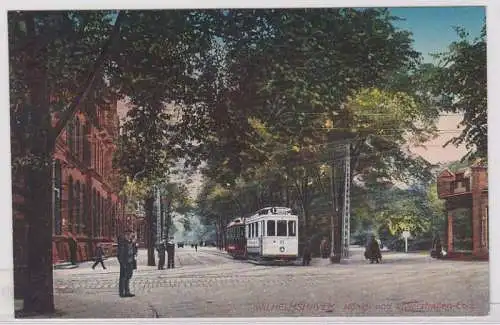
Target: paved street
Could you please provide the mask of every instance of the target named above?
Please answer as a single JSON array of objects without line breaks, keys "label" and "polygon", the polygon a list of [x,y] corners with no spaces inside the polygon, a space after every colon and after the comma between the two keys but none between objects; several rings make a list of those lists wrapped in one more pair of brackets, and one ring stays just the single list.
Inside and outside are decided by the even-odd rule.
[{"label": "paved street", "polygon": [[118,297],[117,280],[119,271],[116,259],[106,260],[107,270],[89,268],[92,263],[84,263],[78,269],[56,270],[54,280],[56,299],[56,307],[61,313],[61,317],[81,318],[158,317],[195,317],[322,316],[379,316],[402,315],[406,316],[455,315],[485,315],[488,311],[488,263],[478,262],[436,261],[422,254],[385,253],[383,264],[370,264],[363,260],[361,250],[354,250],[350,263],[338,265],[330,265],[327,260],[315,259],[310,267],[253,265],[243,261],[235,261],[213,248],[200,248],[197,253],[190,247],[177,249],[176,269],[159,271],[154,267],[146,267],[146,251],[140,251],[139,267],[131,282],[131,288],[136,297],[123,299]]}]

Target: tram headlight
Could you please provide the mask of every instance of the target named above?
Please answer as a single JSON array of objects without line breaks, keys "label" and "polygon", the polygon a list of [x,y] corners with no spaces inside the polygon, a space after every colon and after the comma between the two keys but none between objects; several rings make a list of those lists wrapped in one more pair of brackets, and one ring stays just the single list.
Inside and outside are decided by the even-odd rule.
[{"label": "tram headlight", "polygon": [[285,247],[281,247],[279,248],[281,253],[283,253],[285,251]]}]

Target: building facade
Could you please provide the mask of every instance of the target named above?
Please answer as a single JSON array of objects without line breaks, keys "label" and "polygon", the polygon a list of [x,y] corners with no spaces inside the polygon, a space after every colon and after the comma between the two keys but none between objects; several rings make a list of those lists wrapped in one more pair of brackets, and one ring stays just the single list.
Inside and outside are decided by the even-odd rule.
[{"label": "building facade", "polygon": [[[96,245],[102,242],[107,255],[113,254],[116,238],[125,228],[135,229],[135,219],[126,215],[124,202],[118,195],[117,172],[112,165],[113,154],[116,150],[116,141],[119,134],[119,124],[116,101],[112,101],[98,107],[89,105],[78,111],[57,139],[55,151],[53,155],[53,209],[52,218],[53,230],[52,256],[54,264],[70,261],[70,244],[76,243],[76,258],[78,262],[93,259]],[[15,265],[21,265],[26,256],[24,251],[25,227],[22,211],[16,209],[14,204],[14,252]],[[24,184],[13,176],[13,181],[19,185],[13,189],[14,203],[23,201],[22,195],[16,189],[30,184]],[[56,115],[52,117],[55,124],[58,118]]]},{"label": "building facade", "polygon": [[488,259],[489,252],[488,247],[488,180],[487,165],[477,161],[477,163],[468,168],[453,172],[447,169],[441,172],[438,176],[437,185],[439,198],[445,200],[447,216],[447,222],[446,237],[443,243],[447,248],[447,257],[470,257],[482,259]]}]

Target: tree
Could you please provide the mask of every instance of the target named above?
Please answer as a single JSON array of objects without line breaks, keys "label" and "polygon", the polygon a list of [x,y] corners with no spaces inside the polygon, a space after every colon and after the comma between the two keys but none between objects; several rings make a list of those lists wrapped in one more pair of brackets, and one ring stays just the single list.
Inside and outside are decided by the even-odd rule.
[{"label": "tree", "polygon": [[[120,31],[121,16],[117,17],[113,27],[105,12],[97,13],[55,12],[10,12],[8,18],[9,30],[10,96],[13,179],[30,185],[25,187],[25,201],[24,210],[27,232],[27,245],[30,249],[27,258],[27,276],[24,288],[24,311],[30,313],[54,312],[52,265],[52,201],[51,197],[52,155],[59,135],[76,111],[83,108],[82,104],[93,91],[95,85],[102,84],[103,77],[100,73],[108,54],[110,48]],[[54,112],[59,114],[54,126],[52,119]],[[97,91],[104,99],[108,95]]]},{"label": "tree", "polygon": [[[25,196],[26,201],[24,214],[29,225],[28,245],[32,248],[28,257],[28,274],[24,307],[27,312],[50,312],[54,309],[52,289],[51,240],[51,159],[56,140],[77,110],[88,110],[92,115],[105,100],[129,97],[138,109],[154,111],[161,104],[173,102],[193,103],[192,89],[199,89],[194,72],[204,61],[203,51],[209,47],[211,34],[207,25],[211,16],[202,12],[190,11],[150,11],[146,12],[130,11],[101,11],[91,12],[68,11],[64,12],[9,12],[9,47],[12,141],[13,179],[20,179],[30,185]],[[161,89],[152,96],[145,90]],[[51,125],[53,116],[57,121],[56,126]],[[146,116],[156,117],[153,111]]]},{"label": "tree", "polygon": [[455,145],[466,144],[469,153],[463,158],[486,158],[488,149],[487,144],[487,74],[486,51],[486,25],[484,25],[480,36],[472,41],[468,39],[468,34],[461,28],[456,28],[460,39],[449,46],[449,51],[438,56],[440,64],[431,82],[431,86],[435,93],[440,99],[439,104],[443,112],[463,113],[464,117],[461,123],[464,128],[460,135],[447,142]]}]

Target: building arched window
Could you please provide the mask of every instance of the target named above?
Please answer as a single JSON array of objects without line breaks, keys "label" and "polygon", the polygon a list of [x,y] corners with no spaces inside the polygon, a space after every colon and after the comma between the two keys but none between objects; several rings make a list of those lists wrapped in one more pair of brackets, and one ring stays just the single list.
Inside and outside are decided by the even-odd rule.
[{"label": "building arched window", "polygon": [[75,137],[73,143],[74,147],[73,151],[75,156],[79,158],[80,156],[80,141],[81,137],[80,134],[81,132],[79,119],[77,118],[75,118],[74,127],[75,128],[74,137]]},{"label": "building arched window", "polygon": [[92,216],[93,220],[92,225],[92,233],[94,238],[98,236],[98,232],[97,231],[98,227],[98,223],[97,206],[97,194],[95,189],[93,189],[92,194]]},{"label": "building arched window", "polygon": [[96,229],[96,233],[98,237],[101,237],[101,217],[102,213],[101,206],[101,197],[99,192],[97,192],[97,214],[97,221],[96,225],[97,225]]},{"label": "building arched window", "polygon": [[82,202],[82,212],[81,225],[82,233],[87,234],[85,235],[90,235],[89,230],[90,221],[89,210],[90,204],[88,195],[87,190],[87,188],[84,183],[81,184]]},{"label": "building arched window", "polygon": [[77,181],[74,185],[74,196],[75,208],[74,212],[75,216],[75,224],[76,232],[80,234],[81,214],[81,198],[80,187],[80,183],[81,182]]},{"label": "building arched window", "polygon": [[61,209],[62,187],[61,188],[62,180],[62,174],[61,165],[60,161],[56,159],[53,166],[54,170],[53,173],[54,177],[53,184],[54,206],[53,205],[54,223],[54,231],[55,235],[61,235],[62,231]]},{"label": "building arched window", "polygon": [[71,121],[68,123],[67,130],[67,144],[70,154],[72,155],[75,153],[73,152],[74,146],[74,125],[73,121]]},{"label": "building arched window", "polygon": [[83,157],[84,165],[88,167],[91,163],[91,145],[89,140],[90,134],[90,125],[89,123],[85,123],[83,130]]},{"label": "building arched window", "polygon": [[68,227],[70,231],[73,231],[74,221],[74,197],[73,180],[72,176],[69,176],[68,181]]}]

